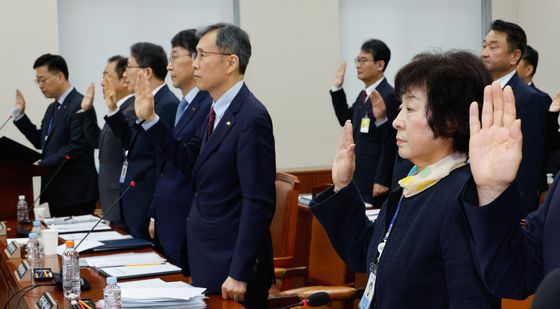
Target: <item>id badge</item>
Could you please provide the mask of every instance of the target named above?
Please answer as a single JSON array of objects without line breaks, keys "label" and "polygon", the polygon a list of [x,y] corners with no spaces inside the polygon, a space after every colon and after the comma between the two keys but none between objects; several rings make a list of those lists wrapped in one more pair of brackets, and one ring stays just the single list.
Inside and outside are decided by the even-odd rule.
[{"label": "id badge", "polygon": [[361,119],[360,132],[363,133],[369,133],[370,122],[370,118],[366,115]]},{"label": "id badge", "polygon": [[128,165],[128,161],[126,159],[123,163],[121,172],[119,180],[120,183],[123,184],[125,180]]},{"label": "id badge", "polygon": [[362,297],[359,303],[358,308],[363,309],[369,309],[372,302],[375,288],[376,274],[375,276],[374,272],[370,272],[369,278],[364,292]]}]

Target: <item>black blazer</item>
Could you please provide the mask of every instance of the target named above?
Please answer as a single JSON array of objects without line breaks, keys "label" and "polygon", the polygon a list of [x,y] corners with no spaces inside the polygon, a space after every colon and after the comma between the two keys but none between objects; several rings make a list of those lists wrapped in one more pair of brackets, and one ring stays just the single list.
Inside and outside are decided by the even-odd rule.
[{"label": "black blazer", "polygon": [[[362,105],[356,101],[349,108],[347,102],[346,95],[343,89],[334,92],[330,92],[333,106],[336,116],[341,126],[343,126],[347,120],[351,120],[353,125],[353,135],[355,144],[356,164],[356,170],[354,178],[362,195],[369,194],[368,196],[372,196],[373,188],[373,184],[376,183],[389,187],[391,186],[391,178],[396,149],[394,134],[392,123],[398,112],[398,100],[395,99],[393,87],[384,79],[376,88],[383,98],[387,106],[387,122],[376,128],[372,108],[369,99]],[[361,120],[366,113],[370,119],[369,133],[360,133],[360,128]]]},{"label": "black blazer", "polygon": [[[116,114],[110,117],[105,117],[106,122],[113,131],[120,139],[122,144],[127,151],[127,156],[128,166],[124,182],[121,186],[121,191],[125,190],[133,178],[142,171],[146,172],[146,177],[124,196],[121,203],[124,222],[128,228],[131,235],[137,238],[149,239],[148,235],[149,213],[152,206],[155,185],[161,169],[162,160],[157,151],[133,126],[129,124],[120,109]],[[173,126],[177,107],[179,101],[165,84],[154,96],[154,107],[162,122],[169,126]]]},{"label": "black blazer", "polygon": [[[46,182],[53,181],[41,197],[41,203],[48,202],[49,206],[61,208],[74,206],[85,203],[95,202],[98,198],[97,179],[93,156],[93,149],[84,136],[81,119],[77,112],[80,108],[83,97],[79,92],[73,89],[66,98],[56,113],[52,123],[52,133],[48,135],[48,127],[54,112],[59,104],[55,102],[49,104],[39,129],[34,125],[26,115],[14,122],[16,126],[37,149],[42,149],[42,155],[41,164],[47,168],[48,174],[41,179],[41,190],[45,189]],[[55,177],[54,173],[63,163],[64,165]],[[71,160],[64,159],[67,154]]]}]

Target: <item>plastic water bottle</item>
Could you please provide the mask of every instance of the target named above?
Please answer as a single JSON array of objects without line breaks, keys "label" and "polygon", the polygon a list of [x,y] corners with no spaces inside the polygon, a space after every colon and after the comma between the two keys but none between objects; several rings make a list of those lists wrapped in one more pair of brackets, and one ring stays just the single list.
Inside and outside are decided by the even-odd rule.
[{"label": "plastic water bottle", "polygon": [[26,200],[24,195],[20,195],[19,198],[17,205],[17,213],[18,223],[25,223],[29,222],[28,207]]},{"label": "plastic water bottle", "polygon": [[43,256],[44,253],[43,240],[41,232],[42,232],[41,223],[39,220],[35,220],[34,222],[33,220],[33,227],[31,231],[37,234],[37,238],[39,246],[39,251],[41,256]]},{"label": "plastic water bottle", "polygon": [[66,248],[62,256],[62,266],[63,288],[63,293],[65,297],[70,300],[78,300],[80,295],[80,275],[79,260],[79,256],[78,252],[74,248],[74,240],[66,240]]},{"label": "plastic water bottle", "polygon": [[27,253],[27,260],[32,270],[40,267],[40,258],[39,245],[37,237],[37,233],[31,232],[29,234],[29,240],[26,247]]},{"label": "plastic water bottle", "polygon": [[121,294],[121,288],[117,284],[117,277],[107,277],[106,281],[107,285],[104,289],[104,309],[122,309]]}]

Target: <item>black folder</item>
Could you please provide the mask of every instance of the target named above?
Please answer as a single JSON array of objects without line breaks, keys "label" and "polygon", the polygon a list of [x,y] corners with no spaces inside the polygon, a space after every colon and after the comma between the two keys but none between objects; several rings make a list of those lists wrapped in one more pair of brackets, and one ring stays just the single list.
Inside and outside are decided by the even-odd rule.
[{"label": "black folder", "polygon": [[0,160],[19,162],[26,163],[33,163],[40,159],[42,154],[25,146],[7,137],[4,136],[0,138]]},{"label": "black folder", "polygon": [[155,246],[152,242],[143,239],[135,238],[128,238],[124,239],[110,240],[99,241],[104,244],[103,246],[92,248],[91,251],[96,252],[104,251],[121,250],[125,250],[136,249]]}]

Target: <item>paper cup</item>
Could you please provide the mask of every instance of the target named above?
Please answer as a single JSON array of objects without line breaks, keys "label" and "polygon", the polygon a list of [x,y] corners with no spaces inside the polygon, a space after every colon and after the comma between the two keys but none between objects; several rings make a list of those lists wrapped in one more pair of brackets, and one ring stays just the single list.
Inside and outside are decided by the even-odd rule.
[{"label": "paper cup", "polygon": [[58,231],[53,229],[45,229],[41,231],[41,235],[43,239],[44,247],[44,254],[45,256],[50,255],[56,255],[57,253],[58,239]]},{"label": "paper cup", "polygon": [[43,207],[37,207],[33,208],[35,219],[36,220],[42,220],[46,218],[46,209]]}]

